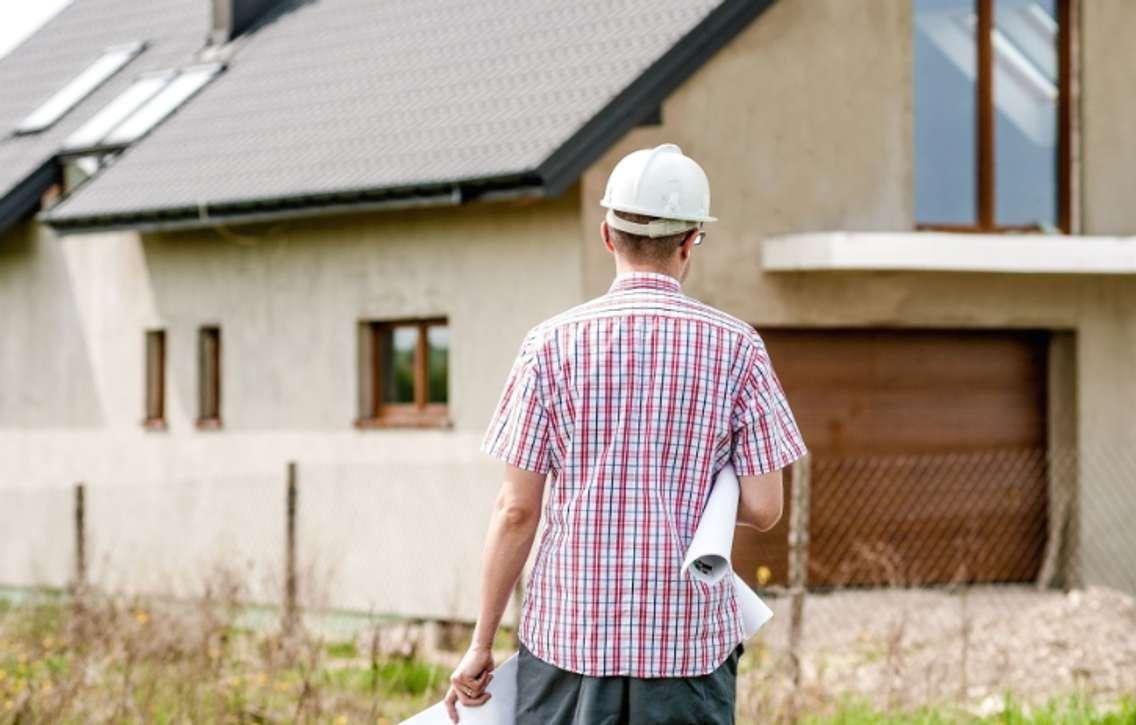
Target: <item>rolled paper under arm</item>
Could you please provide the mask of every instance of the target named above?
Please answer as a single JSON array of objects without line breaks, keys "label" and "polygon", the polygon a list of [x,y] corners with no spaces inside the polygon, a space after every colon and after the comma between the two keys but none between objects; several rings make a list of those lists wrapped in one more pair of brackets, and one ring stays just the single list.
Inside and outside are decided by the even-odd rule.
[{"label": "rolled paper under arm", "polygon": [[740,494],[740,486],[735,472],[731,464],[727,464],[718,474],[685,558],[682,570],[696,580],[709,584],[716,584],[729,574],[732,578],[738,607],[742,617],[745,638],[751,638],[772,616],[772,611],[748,585],[733,571],[730,559],[734,533],[737,522],[737,511]]}]

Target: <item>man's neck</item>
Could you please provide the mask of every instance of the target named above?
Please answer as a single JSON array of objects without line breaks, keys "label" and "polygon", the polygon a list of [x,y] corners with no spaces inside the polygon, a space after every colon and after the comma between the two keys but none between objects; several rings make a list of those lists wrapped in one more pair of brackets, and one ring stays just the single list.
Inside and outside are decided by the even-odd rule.
[{"label": "man's neck", "polygon": [[616,276],[634,272],[642,272],[666,275],[681,281],[681,277],[677,271],[669,266],[664,267],[660,266],[629,263],[622,260],[616,259]]}]

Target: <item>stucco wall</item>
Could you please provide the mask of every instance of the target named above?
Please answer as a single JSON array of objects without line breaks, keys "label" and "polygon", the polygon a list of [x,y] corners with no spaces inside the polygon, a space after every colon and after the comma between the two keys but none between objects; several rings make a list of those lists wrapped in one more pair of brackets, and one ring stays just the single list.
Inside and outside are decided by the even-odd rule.
[{"label": "stucco wall", "polygon": [[[1136,518],[1136,459],[1127,452],[1136,449],[1136,375],[1136,283],[1126,277],[923,273],[762,273],[760,259],[761,240],[777,234],[821,230],[911,230],[913,226],[913,179],[910,3],[906,0],[854,3],[837,0],[781,0],[680,87],[662,107],[662,126],[636,128],[591,167],[581,181],[581,207],[587,239],[584,249],[584,288],[589,295],[602,291],[610,281],[610,259],[595,233],[603,217],[597,204],[610,169],[629,150],[675,141],[703,165],[712,181],[712,212],[720,218],[696,253],[685,291],[759,326],[1027,327],[1075,330],[1081,467],[1081,564],[1086,580],[1136,589],[1136,569],[1122,565],[1136,558],[1136,541],[1123,521]],[[1124,29],[1136,22],[1136,4],[1107,0],[1085,12],[1085,42],[1099,45],[1085,52],[1085,142],[1085,232],[1136,234],[1135,206],[1127,198],[1136,145],[1129,122],[1136,99]]]},{"label": "stucco wall", "polygon": [[[325,218],[222,230],[147,235],[113,234],[58,238],[31,226],[0,246],[0,309],[4,310],[0,361],[6,382],[0,402],[0,479],[5,537],[19,532],[27,547],[0,547],[0,582],[62,584],[70,573],[70,485],[87,482],[92,571],[95,578],[131,589],[189,592],[218,562],[240,570],[254,599],[276,599],[281,579],[285,461],[299,461],[301,560],[311,570],[309,596],[342,607],[438,616],[473,616],[480,549],[501,468],[476,448],[525,330],[580,299],[578,202],[574,191],[557,200]],[[355,430],[358,320],[426,316],[447,316],[451,333],[450,430]],[[205,323],[222,325],[222,431],[196,430],[196,328]],[[144,329],[157,326],[167,329],[167,432],[143,431]]]},{"label": "stucco wall", "polygon": [[0,235],[0,429],[41,429],[62,426],[80,429],[99,423],[92,368],[89,364],[83,320],[72,277],[73,271],[61,247],[41,234],[36,223],[28,221]]},{"label": "stucco wall", "polygon": [[1136,139],[1132,136],[1136,125],[1136,44],[1131,41],[1136,35],[1136,5],[1126,0],[1083,0],[1080,4],[1080,103],[1081,151],[1084,163],[1081,176],[1084,199],[1082,204],[1084,229],[1088,234],[1131,235],[1136,233],[1136,204],[1132,203],[1136,179]]}]

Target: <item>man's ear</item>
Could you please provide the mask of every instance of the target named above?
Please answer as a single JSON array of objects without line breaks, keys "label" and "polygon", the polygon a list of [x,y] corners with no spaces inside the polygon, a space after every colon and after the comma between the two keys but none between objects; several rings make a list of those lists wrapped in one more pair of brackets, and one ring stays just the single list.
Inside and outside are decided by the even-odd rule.
[{"label": "man's ear", "polygon": [[615,248],[611,236],[610,229],[605,219],[601,224],[600,229],[601,233],[601,237],[606,248],[610,252],[614,254],[615,252]]},{"label": "man's ear", "polygon": [[697,228],[688,233],[679,246],[680,254],[680,259],[685,261],[690,255],[694,246],[694,241],[700,232]]}]

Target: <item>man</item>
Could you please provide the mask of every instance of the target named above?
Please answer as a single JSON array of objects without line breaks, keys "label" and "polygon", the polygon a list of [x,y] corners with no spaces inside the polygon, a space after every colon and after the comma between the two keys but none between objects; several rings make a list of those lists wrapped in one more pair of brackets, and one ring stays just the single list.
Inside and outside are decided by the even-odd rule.
[{"label": "man", "polygon": [[599,232],[614,260],[617,276],[607,293],[537,325],[526,335],[481,447],[507,464],[483,555],[480,614],[470,648],[453,674],[445,703],[457,723],[456,701],[472,707],[485,703],[492,669],[491,643],[536,534],[546,479],[551,472],[543,535],[522,604],[516,723],[732,723],[742,627],[730,577],[710,586],[681,573],[681,564],[718,471],[732,461],[740,482],[739,522],[764,531],[776,524],[782,509],[781,469],[804,454],[804,445],[760,337],[750,325],[684,295],[680,287],[709,217],[709,183],[700,166],[670,144],[631,153],[612,170],[602,204],[609,210]]}]

